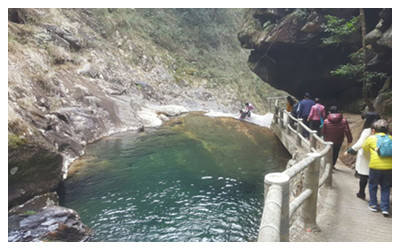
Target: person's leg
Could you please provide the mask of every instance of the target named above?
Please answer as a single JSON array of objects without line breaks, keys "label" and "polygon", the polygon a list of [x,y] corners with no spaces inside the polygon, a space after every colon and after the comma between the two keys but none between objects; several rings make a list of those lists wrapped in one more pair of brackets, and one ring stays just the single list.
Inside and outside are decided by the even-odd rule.
[{"label": "person's leg", "polygon": [[[307,120],[308,116],[304,116],[306,117],[300,117],[302,118],[302,122],[308,127],[309,127],[309,122]],[[303,129],[302,133],[303,137],[308,138],[309,138],[309,133],[310,132],[306,131],[306,129]]]},{"label": "person's leg", "polygon": [[368,175],[363,175],[359,174],[359,192],[357,193],[357,197],[362,198],[360,199],[365,199],[366,196],[365,191],[366,186],[368,182]]},{"label": "person's leg", "polygon": [[380,184],[381,188],[381,210],[383,211],[390,212],[390,191],[392,180],[392,171],[390,170],[382,170],[382,176]]},{"label": "person's leg", "polygon": [[321,136],[321,132],[322,128],[321,125],[321,121],[317,121],[317,125],[315,126],[317,126],[316,131],[317,129],[317,135],[320,136]]},{"label": "person's leg", "polygon": [[336,163],[339,153],[340,149],[342,144],[333,144],[333,157],[332,155],[333,159],[332,157],[333,162],[332,165],[333,163],[333,168],[335,169],[334,167]]},{"label": "person's leg", "polygon": [[309,124],[310,125],[310,129],[313,130],[317,130],[319,126],[317,125],[319,125],[319,121],[317,121],[311,120]]},{"label": "person's leg", "polygon": [[370,200],[369,204],[370,208],[375,208],[375,209],[371,211],[377,211],[377,190],[379,183],[380,179],[380,175],[378,171],[379,170],[371,169],[370,168],[369,181],[369,188]]}]

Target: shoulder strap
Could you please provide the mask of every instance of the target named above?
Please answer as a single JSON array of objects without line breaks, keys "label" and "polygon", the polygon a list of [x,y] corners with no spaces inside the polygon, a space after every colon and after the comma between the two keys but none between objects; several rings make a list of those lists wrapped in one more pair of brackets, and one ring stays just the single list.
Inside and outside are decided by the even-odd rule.
[{"label": "shoulder strap", "polygon": [[317,104],[316,103],[316,107],[318,111],[320,117],[322,117],[322,116],[319,109]]}]

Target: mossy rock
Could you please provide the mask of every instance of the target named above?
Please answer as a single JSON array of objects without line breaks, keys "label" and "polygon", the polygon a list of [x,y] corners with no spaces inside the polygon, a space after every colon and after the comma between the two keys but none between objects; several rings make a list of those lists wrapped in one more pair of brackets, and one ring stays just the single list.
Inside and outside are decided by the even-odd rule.
[{"label": "mossy rock", "polygon": [[22,138],[19,137],[19,136],[12,133],[8,133],[8,147],[12,149],[16,149],[21,146],[26,144],[26,140]]},{"label": "mossy rock", "polygon": [[27,140],[21,139],[17,136],[9,133],[8,162],[8,195],[9,207],[20,204],[37,195],[45,193],[56,189],[62,179],[62,169],[63,157],[58,153],[50,150],[44,147]]}]

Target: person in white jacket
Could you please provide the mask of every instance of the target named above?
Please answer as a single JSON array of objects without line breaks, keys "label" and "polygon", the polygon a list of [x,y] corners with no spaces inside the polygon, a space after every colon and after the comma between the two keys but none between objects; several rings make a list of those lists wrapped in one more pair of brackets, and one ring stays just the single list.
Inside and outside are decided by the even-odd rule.
[{"label": "person in white jacket", "polygon": [[348,149],[344,154],[345,158],[349,154],[357,154],[355,166],[356,172],[356,176],[359,176],[359,190],[356,194],[357,197],[364,200],[366,196],[365,192],[365,188],[368,182],[369,172],[369,168],[370,156],[369,152],[362,150],[362,146],[364,142],[371,134],[371,129],[372,125],[376,120],[380,119],[379,114],[375,112],[367,112],[362,117],[365,121],[362,132],[357,142]]}]

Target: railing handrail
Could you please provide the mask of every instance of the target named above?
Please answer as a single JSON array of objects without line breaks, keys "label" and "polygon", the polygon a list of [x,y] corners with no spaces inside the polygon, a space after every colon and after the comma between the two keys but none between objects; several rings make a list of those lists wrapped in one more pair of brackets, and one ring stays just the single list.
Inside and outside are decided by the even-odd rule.
[{"label": "railing handrail", "polygon": [[285,99],[288,97],[283,96],[280,96],[276,97],[268,97],[265,99],[269,100],[274,99],[272,100],[281,99]]},{"label": "railing handrail", "polygon": [[[279,109],[279,100],[285,97],[278,97],[275,102],[275,109],[274,118],[271,126],[275,126],[279,130],[288,137],[293,133],[296,140],[296,148],[305,148],[308,152],[307,157],[280,173],[271,173],[266,175],[264,179],[265,189],[265,197],[263,214],[262,216],[258,241],[289,241],[289,221],[299,207],[307,207],[301,211],[300,217],[306,227],[318,227],[316,224],[316,207],[318,195],[318,188],[325,183],[331,186],[332,180],[332,142],[326,142],[318,136],[316,131],[310,129],[299,119],[295,118],[288,111]],[[296,198],[289,202],[290,186],[290,180],[303,171],[305,171],[305,188]],[[310,140],[308,140],[301,135],[302,128],[310,133]],[[290,125],[291,121],[298,124],[296,130]],[[323,175],[319,177],[321,162],[323,167]],[[317,142],[325,146],[318,151]],[[268,98],[269,104],[274,98]],[[285,122],[284,115],[289,119]]]}]

